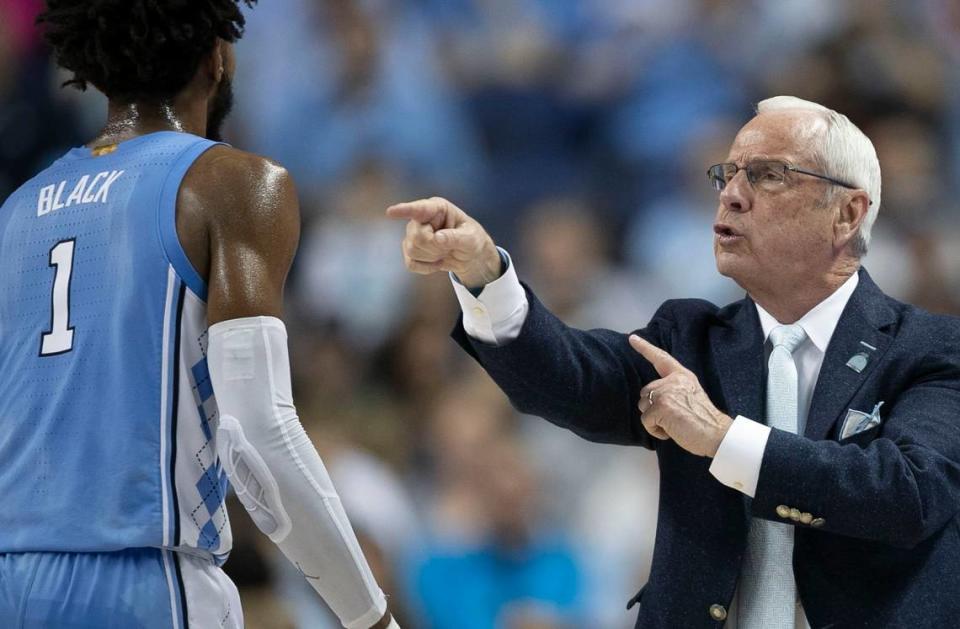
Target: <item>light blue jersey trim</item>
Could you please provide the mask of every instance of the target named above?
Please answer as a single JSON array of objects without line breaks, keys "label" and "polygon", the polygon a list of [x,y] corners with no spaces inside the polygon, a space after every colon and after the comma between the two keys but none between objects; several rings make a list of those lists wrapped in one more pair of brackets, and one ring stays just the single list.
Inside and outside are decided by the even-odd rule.
[{"label": "light blue jersey trim", "polygon": [[184,597],[184,590],[177,557],[173,552],[163,549],[161,552],[170,603],[170,609],[173,622],[173,629],[187,629],[186,607]]},{"label": "light blue jersey trim", "polygon": [[203,301],[207,301],[207,288],[206,283],[189,260],[179,240],[176,229],[176,203],[182,180],[197,158],[218,143],[198,138],[196,143],[189,146],[176,158],[164,182],[159,202],[158,215],[160,238],[167,258],[187,287]]},{"label": "light blue jersey trim", "polygon": [[179,544],[178,535],[179,502],[177,495],[175,463],[178,436],[176,432],[175,423],[177,409],[178,349],[178,314],[182,306],[182,282],[171,267],[168,277],[167,293],[165,302],[162,367],[161,442],[161,456],[160,465],[163,506],[163,546],[175,546]]}]

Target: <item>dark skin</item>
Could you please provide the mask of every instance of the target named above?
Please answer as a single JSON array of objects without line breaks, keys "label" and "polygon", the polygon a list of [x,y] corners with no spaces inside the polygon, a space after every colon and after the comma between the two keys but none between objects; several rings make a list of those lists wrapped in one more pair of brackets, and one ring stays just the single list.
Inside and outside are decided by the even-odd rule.
[{"label": "dark skin", "polygon": [[[230,319],[254,316],[282,317],[283,288],[299,242],[300,224],[299,202],[292,178],[284,168],[269,159],[226,146],[216,146],[207,151],[194,162],[183,181],[178,195],[176,221],[178,236],[190,261],[208,286],[207,316],[209,325]],[[109,102],[107,123],[102,131],[88,146],[94,148],[112,145],[143,135],[160,131],[176,131],[206,136],[210,106],[220,81],[233,75],[235,61],[232,46],[219,40],[211,53],[203,60],[191,82],[167,104]],[[390,610],[370,629],[385,629],[391,622]]]}]

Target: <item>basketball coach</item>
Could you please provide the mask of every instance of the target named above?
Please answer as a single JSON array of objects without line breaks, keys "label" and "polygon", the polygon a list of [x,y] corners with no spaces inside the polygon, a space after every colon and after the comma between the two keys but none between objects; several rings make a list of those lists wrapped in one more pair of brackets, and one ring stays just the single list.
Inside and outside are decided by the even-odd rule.
[{"label": "basketball coach", "polygon": [[881,201],[881,170],[871,141],[843,115],[816,104],[783,95],[760,102],[757,114],[737,133],[725,162],[708,168],[708,181],[720,193],[713,238],[717,268],[747,291],[746,298],[722,308],[697,299],[665,301],[645,328],[630,334],[570,328],[551,314],[517,278],[516,266],[475,220],[446,200],[435,198],[392,206],[387,216],[408,220],[403,249],[406,266],[416,274],[449,271],[464,313],[453,336],[486,370],[520,411],[538,415],[591,441],[636,445],[656,450],[661,474],[658,524],[650,580],[630,603],[640,606],[636,627],[771,629],[871,627],[960,627],[960,321],[895,301],[880,291],[861,264]]}]

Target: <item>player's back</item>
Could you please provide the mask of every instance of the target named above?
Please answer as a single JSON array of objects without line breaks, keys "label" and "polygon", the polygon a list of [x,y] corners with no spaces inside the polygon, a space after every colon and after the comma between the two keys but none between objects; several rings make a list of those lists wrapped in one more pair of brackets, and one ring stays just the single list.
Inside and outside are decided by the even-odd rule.
[{"label": "player's back", "polygon": [[190,547],[223,559],[230,546],[230,532],[223,504],[226,481],[215,452],[216,405],[206,368],[206,286],[185,255],[176,235],[175,214],[180,182],[192,163],[214,143],[188,134],[163,131],[128,140],[109,152],[75,148],[12,194],[0,209],[0,420],[0,494],[5,500],[0,515],[0,553],[30,551],[106,551],[135,547]]}]

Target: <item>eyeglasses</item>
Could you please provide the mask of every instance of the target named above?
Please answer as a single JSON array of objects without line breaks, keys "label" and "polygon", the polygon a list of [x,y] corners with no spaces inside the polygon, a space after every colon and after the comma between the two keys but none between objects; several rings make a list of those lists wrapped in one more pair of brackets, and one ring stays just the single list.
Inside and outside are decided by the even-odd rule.
[{"label": "eyeglasses", "polygon": [[722,163],[711,166],[707,171],[707,176],[713,188],[721,192],[740,170],[745,171],[749,183],[756,188],[775,188],[784,184],[787,171],[803,174],[825,180],[848,189],[859,189],[859,187],[822,174],[802,169],[796,166],[773,160],[762,160],[751,162],[742,167],[732,163]]}]

